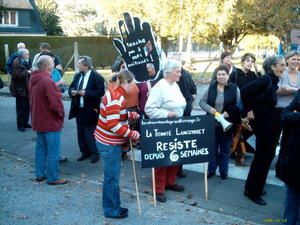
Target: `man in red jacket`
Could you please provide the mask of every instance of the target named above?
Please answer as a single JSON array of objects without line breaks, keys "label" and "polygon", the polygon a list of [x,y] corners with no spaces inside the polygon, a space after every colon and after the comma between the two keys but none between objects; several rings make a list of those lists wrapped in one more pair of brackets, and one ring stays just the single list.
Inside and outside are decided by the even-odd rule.
[{"label": "man in red jacket", "polygon": [[51,71],[54,65],[54,63],[51,57],[44,55],[39,58],[37,64],[38,70],[32,72],[30,83],[30,95],[31,117],[33,130],[37,132],[37,137],[35,153],[36,179],[39,182],[47,179],[47,183],[51,185],[67,184],[67,180],[59,179],[59,169],[60,147],[60,134],[63,126],[64,110],[61,93],[50,76]]}]

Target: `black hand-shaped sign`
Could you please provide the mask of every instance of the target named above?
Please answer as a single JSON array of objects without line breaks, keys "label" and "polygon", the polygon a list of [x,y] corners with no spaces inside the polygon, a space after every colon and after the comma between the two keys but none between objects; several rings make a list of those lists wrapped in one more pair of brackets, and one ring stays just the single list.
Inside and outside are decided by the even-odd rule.
[{"label": "black hand-shaped sign", "polygon": [[[151,62],[155,68],[156,74],[158,74],[160,65],[159,57],[157,51],[151,27],[149,23],[145,22],[141,26],[139,18],[135,17],[132,18],[129,13],[124,13],[124,23],[121,19],[119,22],[119,27],[121,35],[121,39],[114,39],[113,41],[114,45],[119,52],[123,58],[125,62],[127,67],[135,76],[136,81],[141,82],[151,79],[150,78],[147,71],[146,64]],[[156,79],[157,75],[156,77],[150,77]]]}]

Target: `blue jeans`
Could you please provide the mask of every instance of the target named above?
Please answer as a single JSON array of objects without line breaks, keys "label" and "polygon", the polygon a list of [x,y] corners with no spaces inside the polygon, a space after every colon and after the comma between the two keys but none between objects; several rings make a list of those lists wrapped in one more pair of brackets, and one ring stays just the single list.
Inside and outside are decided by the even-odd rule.
[{"label": "blue jeans", "polygon": [[284,220],[286,220],[286,221],[285,225],[300,225],[300,193],[295,190],[292,188],[286,185],[286,197],[285,201]]},{"label": "blue jeans", "polygon": [[122,151],[121,146],[105,145],[96,141],[96,145],[101,157],[103,164],[104,175],[103,190],[102,196],[103,200],[103,208],[105,216],[116,216],[120,214],[121,207],[120,194],[119,181],[120,177],[121,159],[121,153]]},{"label": "blue jeans", "polygon": [[232,131],[230,130],[226,132],[223,132],[223,130],[221,126],[216,126],[215,129],[215,155],[212,160],[209,161],[208,168],[208,172],[215,172],[218,166],[219,166],[219,170],[220,174],[226,174],[226,176],[228,172],[229,156],[230,148],[232,141]]},{"label": "blue jeans", "polygon": [[39,177],[46,176],[48,182],[51,182],[59,179],[59,169],[60,147],[60,137],[61,131],[56,131],[58,132],[37,132],[37,136],[35,153],[35,157],[36,177]]}]

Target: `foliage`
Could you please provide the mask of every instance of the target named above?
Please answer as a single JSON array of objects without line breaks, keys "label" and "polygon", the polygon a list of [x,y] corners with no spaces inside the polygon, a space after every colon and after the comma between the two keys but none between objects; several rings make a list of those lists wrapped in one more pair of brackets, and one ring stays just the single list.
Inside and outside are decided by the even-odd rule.
[{"label": "foliage", "polygon": [[[112,38],[103,37],[75,37],[53,36],[38,37],[20,36],[15,37],[11,36],[12,37],[0,38],[0,70],[4,71],[5,60],[4,51],[4,43],[9,45],[10,54],[16,51],[16,47],[17,43],[21,42],[25,43],[30,52],[31,59],[33,59],[34,55],[39,52],[38,47],[40,42],[45,42],[49,43],[54,54],[58,55],[62,61],[62,65],[65,66],[74,53],[74,42],[77,41],[80,55],[88,55],[92,57],[94,66],[97,67],[101,67],[110,66],[114,61],[117,53],[112,44]],[[73,67],[73,60],[69,67]]]},{"label": "foliage", "polygon": [[47,33],[47,35],[60,35],[63,33],[62,29],[59,24],[60,23],[60,19],[58,15],[57,14],[58,5],[57,4],[54,0],[36,0],[37,7],[38,7],[42,22]]},{"label": "foliage", "polygon": [[59,1],[59,15],[61,19],[61,26],[65,34],[69,36],[95,36],[103,33],[103,19],[101,15],[102,8],[93,0],[89,1],[71,0],[65,0],[63,1]]},{"label": "foliage", "polygon": [[[49,7],[56,1],[57,5],[55,13],[60,19],[60,25],[67,36],[96,36],[100,34],[109,36],[118,34],[118,22],[122,17],[122,12],[130,12],[132,15],[140,17],[142,21],[148,21],[152,26],[153,30],[158,37],[170,37],[176,39],[186,39],[211,45],[218,46],[221,41],[225,48],[229,50],[236,48],[242,39],[246,36],[252,34],[257,34],[266,35],[273,34],[280,38],[290,30],[299,20],[299,11],[300,7],[297,0],[291,0],[287,1],[279,0],[178,0],[167,1],[163,0],[116,0],[112,1],[102,0],[93,0],[85,1],[81,0],[50,0]],[[49,2],[46,0],[38,0],[38,2]]]}]

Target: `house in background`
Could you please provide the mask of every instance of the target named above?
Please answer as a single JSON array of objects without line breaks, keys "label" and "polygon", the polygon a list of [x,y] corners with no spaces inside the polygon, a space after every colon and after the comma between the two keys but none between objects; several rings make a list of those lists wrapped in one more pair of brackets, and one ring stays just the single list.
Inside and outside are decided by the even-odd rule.
[{"label": "house in background", "polygon": [[34,0],[0,0],[0,36],[45,36],[46,33],[43,27],[39,13]]}]

